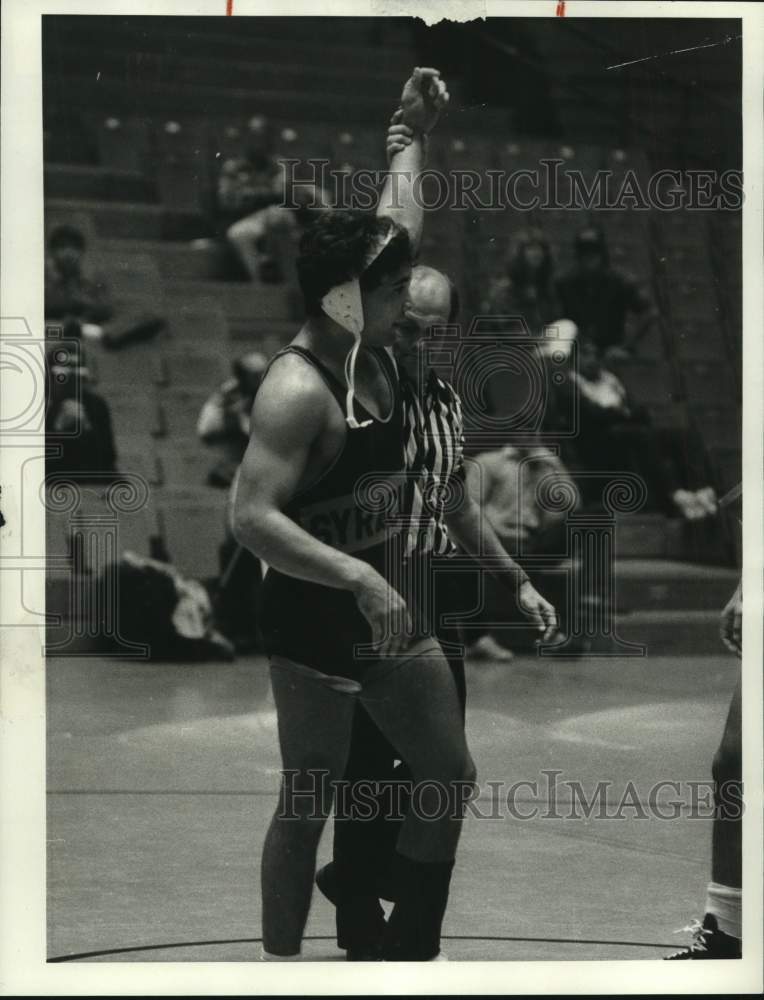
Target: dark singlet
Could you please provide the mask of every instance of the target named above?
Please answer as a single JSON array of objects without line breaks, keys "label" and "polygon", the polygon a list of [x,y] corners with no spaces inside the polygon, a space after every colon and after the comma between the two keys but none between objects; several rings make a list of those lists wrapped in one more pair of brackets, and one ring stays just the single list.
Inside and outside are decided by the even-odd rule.
[{"label": "dark singlet", "polygon": [[[316,539],[370,564],[388,580],[395,574],[390,519],[398,510],[403,483],[404,462],[401,406],[397,375],[392,361],[383,349],[372,349],[392,388],[393,403],[387,420],[375,419],[357,399],[355,405],[358,421],[373,420],[370,425],[354,429],[346,426],[344,443],[338,455],[316,481],[298,492],[282,511]],[[354,655],[355,647],[370,644],[372,633],[351,592],[302,580],[269,568],[261,592],[261,617],[263,638],[268,655],[283,657],[328,674],[357,678],[364,668]],[[310,350],[292,344],[274,356],[271,363],[288,352],[300,355],[320,373],[345,417],[346,388]]]}]

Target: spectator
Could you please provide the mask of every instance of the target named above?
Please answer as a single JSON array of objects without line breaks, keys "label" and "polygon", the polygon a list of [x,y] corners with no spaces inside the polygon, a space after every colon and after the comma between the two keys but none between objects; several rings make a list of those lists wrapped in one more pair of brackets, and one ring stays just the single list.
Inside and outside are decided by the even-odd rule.
[{"label": "spectator", "polygon": [[120,639],[149,646],[150,660],[205,661],[230,661],[235,657],[234,648],[218,629],[209,595],[200,582],[184,576],[169,563],[141,556],[128,550],[122,553],[116,564],[108,564],[102,571],[99,586],[113,588],[116,572]]},{"label": "spectator", "polygon": [[[219,177],[217,193],[218,216],[228,241],[251,281],[284,282],[296,288],[294,265],[297,243],[302,229],[312,218],[312,209],[325,207],[328,203],[325,193],[311,184],[296,185],[294,191],[285,192],[282,168],[273,150],[269,124],[263,116],[255,116],[249,121],[247,143],[244,155],[224,161]],[[286,193],[297,209],[284,207]]]},{"label": "spectator", "polygon": [[230,487],[236,469],[246,449],[250,432],[249,421],[255,395],[267,363],[266,356],[259,352],[251,352],[234,361],[231,376],[212,394],[202,407],[197,424],[197,434],[204,443],[223,446],[224,458],[212,468],[208,479],[209,485]]},{"label": "spectator", "polygon": [[222,164],[217,187],[217,210],[219,222],[237,256],[251,281],[260,280],[262,267],[266,258],[260,244],[265,234],[263,211],[282,200],[282,182],[280,168],[271,147],[271,129],[265,116],[256,115],[249,120],[244,150],[241,156],[229,158]]},{"label": "spectator", "polygon": [[[217,389],[202,407],[197,425],[198,437],[207,444],[222,446],[224,453],[208,474],[208,484],[232,490],[234,477],[248,443],[250,432],[250,417],[255,395],[267,364],[266,356],[259,352],[251,352],[233,362],[233,375]],[[238,545],[230,531],[230,517],[226,516],[225,537],[219,551],[220,576],[215,597],[215,613],[223,632],[230,637],[238,652],[247,652],[259,646],[259,637],[255,615],[259,590],[264,572],[260,562],[252,553]]]},{"label": "spectator", "polygon": [[[89,387],[89,375],[82,356],[72,357],[69,352],[57,349],[54,341],[49,343],[47,351],[47,372],[46,442],[54,447],[47,450],[46,463],[46,474],[60,473],[76,478],[78,474],[99,475],[109,479],[117,473],[117,457],[109,408],[105,400]],[[70,339],[79,336],[76,321],[70,321],[64,331]]]},{"label": "spectator", "polygon": [[[563,315],[574,322],[578,328],[580,337],[590,339],[609,362],[626,359],[632,354],[638,342],[658,318],[658,311],[649,296],[634,279],[611,267],[604,237],[600,231],[590,227],[579,232],[575,245],[577,262],[573,269],[559,279],[556,285]],[[635,327],[627,338],[626,319],[630,312],[638,317]]]},{"label": "spectator", "polygon": [[45,273],[45,322],[56,321],[66,324],[70,320],[76,321],[76,335],[112,348],[123,346],[128,342],[153,336],[164,326],[164,319],[147,308],[129,310],[117,318],[106,279],[98,273],[88,271],[85,266],[86,240],[81,231],[71,225],[62,225],[53,229],[49,237]]},{"label": "spectator", "polygon": [[523,318],[534,335],[538,336],[546,325],[552,324],[563,315],[555,290],[553,278],[554,265],[549,245],[538,230],[532,229],[522,235],[513,254],[508,259],[506,272],[493,282],[486,299],[481,305],[482,311],[496,315],[517,315]]},{"label": "spectator", "polygon": [[82,233],[72,225],[62,225],[53,229],[48,240],[48,252],[45,269],[45,319],[64,321],[73,318],[85,324],[101,324],[112,317],[113,309],[108,287],[103,277],[96,274],[86,275],[84,265],[86,242]]},{"label": "spectator", "polygon": [[[668,431],[662,440],[656,431],[645,408],[633,402],[619,378],[606,368],[597,345],[591,339],[579,340],[577,368],[570,371],[569,379],[556,388],[551,413],[568,414],[574,411],[569,396],[575,394],[579,421],[577,436],[565,447],[564,456],[571,467],[587,471],[609,472],[631,471],[641,476],[647,487],[649,505],[672,516],[679,512],[687,520],[697,520],[715,512],[715,494],[705,483],[692,490],[680,483],[681,474],[668,452],[687,450],[681,443],[672,449]],[[600,498],[585,495],[586,502],[598,503]]]},{"label": "spectator", "polygon": [[[480,454],[467,465],[467,483],[470,493],[481,505],[485,515],[507,551],[528,574],[534,586],[554,595],[555,606],[564,614],[567,607],[566,593],[558,593],[561,573],[548,571],[559,567],[565,555],[565,524],[567,513],[548,509],[541,502],[539,485],[546,476],[554,475],[556,483],[566,483],[577,494],[572,478],[560,459],[549,449],[539,446],[507,446]],[[486,631],[477,633],[473,628],[464,635],[470,658],[504,662],[513,659],[513,654],[499,643]],[[550,556],[548,566],[541,570],[527,557]],[[486,610],[491,615],[490,598]]]}]

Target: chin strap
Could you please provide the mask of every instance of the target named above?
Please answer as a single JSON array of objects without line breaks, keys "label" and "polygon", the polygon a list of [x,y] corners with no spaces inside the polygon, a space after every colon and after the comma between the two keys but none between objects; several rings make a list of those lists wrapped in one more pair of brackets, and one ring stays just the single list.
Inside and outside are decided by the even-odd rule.
[{"label": "chin strap", "polygon": [[370,419],[358,423],[354,415],[355,377],[355,368],[357,357],[361,344],[360,334],[354,334],[354,344],[345,361],[345,375],[348,388],[346,396],[346,422],[351,429],[357,429],[371,425],[374,422]]},{"label": "chin strap", "polygon": [[[361,344],[361,336],[364,326],[364,317],[359,277],[357,276],[329,290],[322,298],[322,310],[335,322],[353,335],[354,344],[345,361],[345,376],[348,387],[346,398],[346,422],[351,429],[357,429],[368,426],[374,422],[370,419],[359,423],[356,419],[354,413],[355,381],[355,369],[357,357]],[[377,258],[396,234],[397,228],[391,225],[387,231],[378,238],[365,258],[361,274]]]}]

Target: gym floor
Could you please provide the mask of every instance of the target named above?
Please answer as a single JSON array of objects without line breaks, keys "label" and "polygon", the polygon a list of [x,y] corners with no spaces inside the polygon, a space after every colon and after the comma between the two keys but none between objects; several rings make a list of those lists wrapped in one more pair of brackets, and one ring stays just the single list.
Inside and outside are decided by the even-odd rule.
[{"label": "gym floor", "polygon": [[[468,731],[482,792],[465,824],[444,931],[444,951],[453,960],[656,959],[688,942],[689,935],[672,933],[702,913],[709,868],[711,823],[707,791],[712,757],[721,734],[740,661],[723,653],[711,656],[553,661],[519,657],[508,665],[473,665],[468,670]],[[265,661],[255,657],[227,665],[156,664],[85,657],[48,659],[48,957],[59,961],[253,961],[259,951],[259,859],[264,833],[274,807],[280,767],[275,716]],[[316,892],[306,933],[305,958],[344,959],[334,944],[333,908]],[[570,818],[571,782],[579,782],[590,797],[602,781],[610,783],[604,805],[587,818]],[[651,789],[659,780],[683,783],[657,795],[666,816],[674,800],[682,803],[678,818],[661,819],[647,809]],[[507,788],[517,781],[538,782],[538,793],[521,785],[514,796],[514,817],[506,808]],[[329,827],[320,846],[321,863],[329,856]],[[687,782],[702,782],[695,805]],[[536,805],[536,818],[518,819]]]}]

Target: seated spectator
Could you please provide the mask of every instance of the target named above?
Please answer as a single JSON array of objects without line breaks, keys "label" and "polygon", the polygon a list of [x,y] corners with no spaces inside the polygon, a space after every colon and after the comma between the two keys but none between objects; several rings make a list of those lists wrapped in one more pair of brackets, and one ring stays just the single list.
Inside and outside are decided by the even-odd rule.
[{"label": "seated spectator", "polygon": [[[658,318],[658,311],[646,291],[631,277],[611,267],[604,235],[590,226],[579,233],[575,243],[577,262],[573,269],[556,281],[556,291],[560,301],[562,315],[574,322],[578,328],[580,337],[591,340],[609,363],[627,358],[633,353],[639,341]],[[630,312],[638,317],[635,327],[627,338],[626,319]]]},{"label": "seated spectator", "polygon": [[492,315],[522,316],[532,333],[538,336],[546,325],[552,324],[562,316],[561,308],[555,290],[553,277],[554,265],[549,246],[539,230],[532,229],[522,234],[514,251],[507,261],[506,271],[493,281],[485,300],[481,304],[481,311]]},{"label": "seated spectator", "polygon": [[117,594],[119,599],[118,616],[120,638],[125,641],[148,645],[150,660],[231,661],[234,657],[234,647],[218,630],[209,596],[202,584],[183,575],[170,564],[125,551],[116,563],[104,567],[98,586],[113,588],[115,572],[118,580]]},{"label": "seated spectator", "polygon": [[[236,471],[248,444],[250,431],[250,417],[255,395],[267,363],[266,357],[259,352],[252,352],[234,361],[232,377],[222,384],[203,405],[197,425],[197,434],[206,444],[222,446],[223,455],[210,471],[207,482],[211,485],[228,488],[230,498]],[[255,611],[263,570],[259,559],[235,541],[227,515],[224,540],[219,551],[220,575],[215,597],[215,609],[222,631],[231,638],[238,652],[246,652],[258,647],[259,641]]]},{"label": "seated spectator", "polygon": [[272,146],[269,126],[264,116],[256,116],[249,121],[247,144],[242,156],[226,160],[221,167],[217,190],[217,207],[219,220],[228,241],[251,281],[285,282],[289,285],[296,283],[296,274],[293,275],[296,246],[301,230],[312,217],[311,208],[328,205],[325,193],[313,185],[301,184],[289,193],[291,203],[298,205],[297,209],[285,207],[284,174]]},{"label": "seated spectator", "polygon": [[267,363],[266,357],[261,352],[251,352],[234,361],[231,376],[204,403],[197,422],[197,434],[204,443],[223,446],[225,457],[210,470],[208,484],[225,488],[230,486],[235,472],[247,446],[250,430],[250,417],[255,395]]},{"label": "seated spectator", "polygon": [[116,316],[108,285],[103,275],[88,270],[85,265],[86,242],[83,234],[73,226],[63,224],[53,229],[48,240],[48,253],[45,269],[45,322],[56,321],[66,324],[70,320],[76,321],[77,335],[92,341],[97,341],[110,348],[120,347],[130,342],[153,336],[164,326],[164,320],[150,308],[150,302],[145,307],[131,310]]},{"label": "seated spectator", "polygon": [[[480,454],[467,464],[467,483],[469,491],[481,505],[484,514],[507,550],[529,575],[534,585],[551,594],[560,613],[564,616],[567,604],[564,588],[560,593],[560,573],[550,573],[549,569],[559,566],[565,559],[565,525],[567,512],[548,509],[541,504],[539,485],[545,477],[553,474],[557,483],[567,483],[575,495],[577,490],[569,473],[559,458],[549,449],[539,446],[507,446]],[[465,635],[469,657],[501,662],[511,660],[514,655],[487,632],[480,632],[470,629]],[[540,570],[528,556],[550,556],[548,567]],[[501,593],[501,608],[497,607],[497,621],[506,616],[506,597]],[[490,614],[496,601],[489,595],[486,611]]]},{"label": "seated spectator", "polygon": [[[105,400],[90,387],[88,371],[84,364],[84,357],[70,358],[67,353],[56,349],[55,341],[51,341],[47,351],[47,374],[46,444],[56,446],[48,449],[46,456],[46,474],[60,473],[76,479],[79,474],[97,475],[107,479],[117,474],[117,457],[109,408]],[[78,324],[70,322],[64,330],[70,338],[74,335],[73,328]]]},{"label": "seated spectator", "polygon": [[[575,394],[578,410],[578,434],[563,447],[563,454],[570,467],[586,471],[614,472],[631,471],[641,476],[648,490],[648,507],[662,511],[671,516],[679,513],[688,520],[696,520],[715,512],[715,497],[707,482],[689,490],[669,451],[677,451],[666,439],[672,432],[657,433],[646,409],[632,400],[620,379],[606,367],[597,345],[590,339],[579,340],[577,367],[570,371],[569,379],[556,387],[548,430],[552,429],[556,413],[567,415],[574,411],[569,396]],[[601,498],[586,495],[585,478],[582,484],[585,502],[599,503]]]},{"label": "seated spectator", "polygon": [[101,324],[113,316],[113,308],[107,283],[103,277],[94,273],[89,275],[85,272],[84,263],[86,244],[83,234],[73,226],[63,224],[53,229],[48,239],[48,251],[45,268],[45,319],[64,321],[73,318],[85,324]]}]

